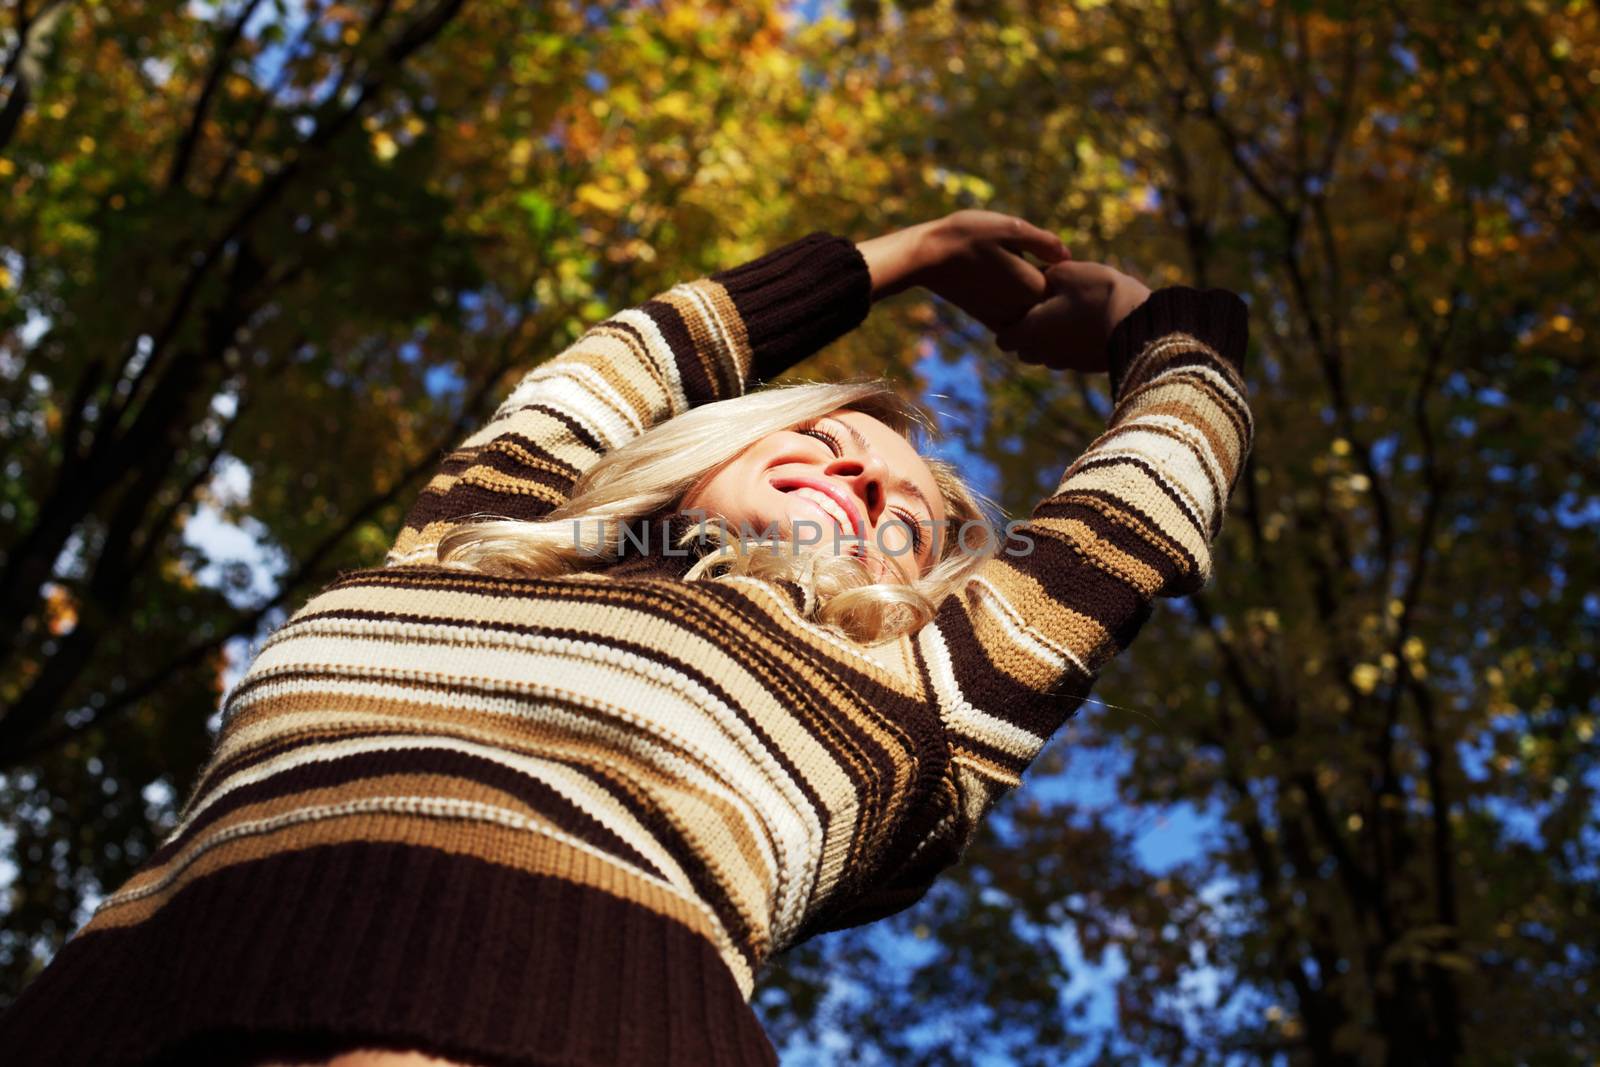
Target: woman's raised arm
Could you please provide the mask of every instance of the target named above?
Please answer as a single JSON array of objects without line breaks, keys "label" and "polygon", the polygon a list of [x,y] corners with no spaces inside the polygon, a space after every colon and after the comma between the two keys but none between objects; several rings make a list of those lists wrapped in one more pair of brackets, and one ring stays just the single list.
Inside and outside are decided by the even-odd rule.
[{"label": "woman's raised arm", "polygon": [[957,861],[987,811],[1020,777],[1056,730],[1074,714],[1105,664],[1129,646],[1149,616],[1156,596],[1181,596],[1202,587],[1212,571],[1211,545],[1251,445],[1253,425],[1240,372],[1249,336],[1246,306],[1233,292],[1173,287],[1150,294],[1140,284],[1098,264],[1060,263],[1046,273],[1056,293],[1001,336],[1000,343],[1033,363],[1110,370],[1114,405],[1109,426],[1065,472],[1056,491],[1035,507],[1029,520],[959,591],[943,600],[934,619],[910,638],[936,692],[951,754],[939,810],[916,821],[935,830],[897,843],[885,860],[889,875],[826,928],[854,925],[898,911],[920,897],[940,871]]},{"label": "woman's raised arm", "polygon": [[436,543],[451,526],[475,517],[538,520],[568,499],[575,481],[602,455],[693,406],[742,394],[753,383],[776,375],[858,325],[866,316],[871,300],[871,280],[853,243],[819,231],[783,246],[751,262],[673,288],[590,328],[564,351],[527,372],[484,425],[446,455],[412,507],[387,558],[388,565],[433,561]]}]

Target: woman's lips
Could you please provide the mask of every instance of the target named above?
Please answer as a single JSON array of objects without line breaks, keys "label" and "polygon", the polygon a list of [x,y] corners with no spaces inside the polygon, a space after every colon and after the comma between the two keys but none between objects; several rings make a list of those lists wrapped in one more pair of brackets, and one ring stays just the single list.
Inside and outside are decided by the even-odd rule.
[{"label": "woman's lips", "polygon": [[[781,492],[791,492],[795,489],[808,488],[823,494],[833,501],[849,519],[854,537],[864,544],[866,540],[866,524],[859,507],[850,494],[826,480],[799,476],[773,478],[770,485]],[[813,502],[807,501],[826,515],[825,510]]]}]

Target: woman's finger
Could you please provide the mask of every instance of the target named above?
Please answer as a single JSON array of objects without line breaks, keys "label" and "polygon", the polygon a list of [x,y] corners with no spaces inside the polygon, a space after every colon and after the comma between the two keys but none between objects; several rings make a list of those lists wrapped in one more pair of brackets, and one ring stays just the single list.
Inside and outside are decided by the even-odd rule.
[{"label": "woman's finger", "polygon": [[1070,255],[1059,236],[1018,216],[982,209],[967,209],[950,216],[951,221],[959,221],[958,231],[969,241],[993,241],[1016,253],[1029,252],[1044,261],[1054,263]]},{"label": "woman's finger", "polygon": [[1048,264],[1070,259],[1070,251],[1058,235],[1014,216],[1007,216],[1008,221],[995,236],[998,242],[1008,250],[1016,253],[1029,252]]},{"label": "woman's finger", "polygon": [[1046,335],[1046,329],[1052,317],[1051,301],[1040,301],[1033,304],[1021,315],[996,333],[996,342],[1002,351],[1019,353],[1019,357],[1024,353],[1038,348]]},{"label": "woman's finger", "polygon": [[987,329],[997,332],[1017,322],[1047,294],[1047,286],[1043,272],[1034,264],[991,243],[981,243],[973,249],[975,254],[965,267],[959,288],[952,294],[946,294]]}]

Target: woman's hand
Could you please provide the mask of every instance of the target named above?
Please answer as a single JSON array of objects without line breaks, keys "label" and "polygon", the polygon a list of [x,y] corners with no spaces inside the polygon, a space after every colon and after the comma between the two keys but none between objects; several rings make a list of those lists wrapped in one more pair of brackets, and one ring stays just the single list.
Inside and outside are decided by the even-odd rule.
[{"label": "woman's hand", "polygon": [[1138,280],[1104,264],[1072,261],[1053,264],[1044,272],[1049,294],[1015,323],[998,333],[996,340],[1002,351],[1015,352],[1022,362],[1061,369],[1095,372],[1107,371],[1107,342],[1116,325],[1150,296],[1150,290]]},{"label": "woman's hand", "polygon": [[919,284],[957,306],[993,332],[1013,325],[1047,293],[1044,272],[1023,255],[1029,252],[1048,265],[1070,259],[1070,254],[1058,236],[1016,217],[990,211],[969,209],[860,243],[859,247],[872,275],[872,297],[874,301]]}]

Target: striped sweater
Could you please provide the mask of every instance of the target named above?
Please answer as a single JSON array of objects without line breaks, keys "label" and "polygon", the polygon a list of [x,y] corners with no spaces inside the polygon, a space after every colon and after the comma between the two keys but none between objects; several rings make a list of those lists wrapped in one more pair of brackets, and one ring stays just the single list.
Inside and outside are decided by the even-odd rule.
[{"label": "striped sweater", "polygon": [[455,524],[483,512],[533,520],[562,503],[585,468],[655,423],[773,376],[860,323],[870,304],[870,275],[852,243],[820,232],[614,315],[523,378],[486,424],[447,456],[414,505],[384,566],[345,574],[307,602],[266,642],[225,703],[223,729],[171,835],[142,870],[110,896],[0,1023],[0,1045],[16,1063],[114,1064],[334,1050],[366,1043],[491,1064],[747,1064],[776,1059],[747,1001],[765,959],[812,934],[885,916],[918,900],[1088,691],[1098,671],[1136,636],[1155,598],[1197,590],[1211,573],[1211,545],[1252,438],[1240,369],[1248,331],[1243,302],[1225,291],[1159,290],[1110,339],[1115,408],[1109,425],[1024,526],[1034,551],[991,559],[916,633],[865,647],[809,622],[799,586],[753,578],[685,581],[668,560],[636,560],[609,573],[533,579],[487,576],[437,566],[433,546]]}]

